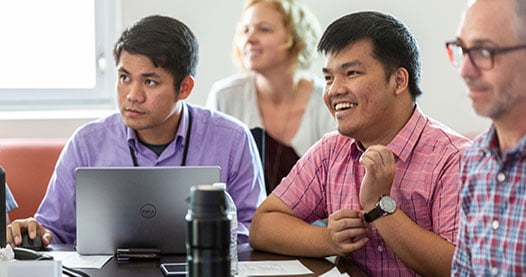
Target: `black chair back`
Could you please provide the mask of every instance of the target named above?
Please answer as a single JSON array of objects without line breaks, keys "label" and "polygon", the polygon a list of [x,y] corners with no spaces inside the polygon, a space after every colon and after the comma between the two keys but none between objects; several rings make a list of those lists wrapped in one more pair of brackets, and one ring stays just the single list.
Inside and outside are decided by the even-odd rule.
[{"label": "black chair back", "polygon": [[255,141],[260,155],[262,166],[264,169],[265,167],[264,163],[265,161],[265,132],[263,128],[259,127],[255,127],[251,129],[250,130]]}]

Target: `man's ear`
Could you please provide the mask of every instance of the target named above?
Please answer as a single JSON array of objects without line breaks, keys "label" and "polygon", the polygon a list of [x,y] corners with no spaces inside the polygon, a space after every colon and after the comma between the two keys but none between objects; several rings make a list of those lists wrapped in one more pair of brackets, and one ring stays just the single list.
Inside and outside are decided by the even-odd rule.
[{"label": "man's ear", "polygon": [[394,75],[395,87],[395,94],[398,95],[402,93],[404,91],[408,89],[409,78],[409,74],[406,68],[402,67],[400,67],[395,71]]},{"label": "man's ear", "polygon": [[186,76],[182,81],[179,88],[179,94],[178,99],[180,100],[185,99],[189,97],[194,87],[195,81],[193,77],[189,75],[190,76]]}]

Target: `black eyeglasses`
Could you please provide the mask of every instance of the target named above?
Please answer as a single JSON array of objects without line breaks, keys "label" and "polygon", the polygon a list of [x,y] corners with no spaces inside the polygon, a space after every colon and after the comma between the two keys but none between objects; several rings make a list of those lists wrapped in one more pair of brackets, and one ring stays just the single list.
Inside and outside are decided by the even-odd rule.
[{"label": "black eyeglasses", "polygon": [[526,49],[526,45],[521,45],[509,47],[497,47],[477,46],[469,48],[460,45],[458,41],[453,41],[449,42],[446,42],[446,48],[449,59],[454,66],[459,68],[463,66],[464,59],[464,55],[467,54],[470,60],[476,68],[483,70],[489,70],[493,68],[494,64],[494,57],[497,55],[517,50]]}]

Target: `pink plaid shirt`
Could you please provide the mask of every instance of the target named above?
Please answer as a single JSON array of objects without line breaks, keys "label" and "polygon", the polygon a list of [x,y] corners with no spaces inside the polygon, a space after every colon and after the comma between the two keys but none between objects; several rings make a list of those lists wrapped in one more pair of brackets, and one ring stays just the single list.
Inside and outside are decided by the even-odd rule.
[{"label": "pink plaid shirt", "polygon": [[[459,171],[461,154],[469,144],[469,140],[455,133],[443,125],[423,115],[417,106],[412,116],[406,125],[387,146],[395,155],[397,170],[390,194],[396,201],[399,208],[421,227],[438,234],[452,243],[456,237],[459,197]],[[288,175],[273,192],[278,197],[288,205],[301,218],[308,222],[326,218],[332,213],[341,209],[361,210],[359,199],[359,189],[365,171],[358,161],[364,150],[352,139],[335,132],[326,135],[302,157]],[[403,264],[403,263],[386,244],[375,229],[370,225],[368,232],[369,241],[365,247],[356,251],[350,257],[370,276],[412,276],[417,275]]]}]

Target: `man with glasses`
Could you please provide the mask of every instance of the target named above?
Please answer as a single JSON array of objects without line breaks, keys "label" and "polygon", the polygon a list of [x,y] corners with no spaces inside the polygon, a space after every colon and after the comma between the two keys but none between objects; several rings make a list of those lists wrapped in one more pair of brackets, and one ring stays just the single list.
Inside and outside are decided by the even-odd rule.
[{"label": "man with glasses", "polygon": [[453,259],[452,268],[452,276],[525,276],[526,270],[526,167],[526,1],[516,0],[478,0],[469,2],[463,17],[456,41],[446,43],[447,52],[453,64],[458,67],[461,76],[467,85],[473,108],[477,114],[492,119],[492,124],[488,131],[476,138],[472,146],[466,150],[461,168],[460,179],[462,184],[460,218],[457,246]]}]

